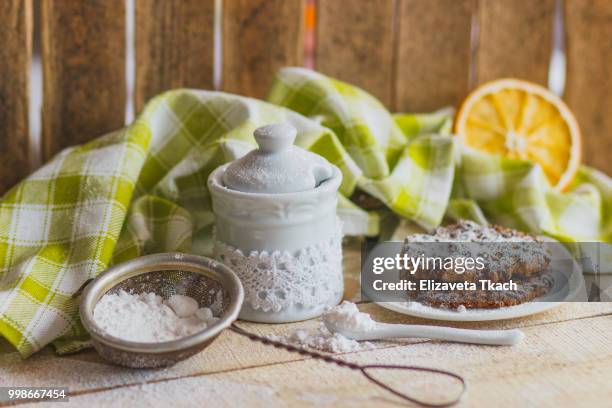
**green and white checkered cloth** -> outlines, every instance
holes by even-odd
[[[168,251],[192,251],[192,237],[211,237],[214,220],[205,180],[217,166],[241,156],[254,147],[253,129],[272,122],[289,122],[298,129],[297,144],[327,158],[344,172],[339,209],[347,233],[375,235],[389,216],[409,218],[427,229],[437,226],[445,216],[495,222],[570,240],[612,240],[612,183],[606,175],[583,167],[570,192],[562,195],[551,190],[538,167],[528,163],[489,156],[466,150],[449,135],[451,115],[448,111],[422,115],[401,114],[393,116],[372,96],[353,86],[302,68],[287,68],[279,71],[269,97],[270,103],[219,92],[177,90],[164,93],[148,103],[143,112],[130,126],[81,146],[67,149],[10,191],[0,200],[0,332],[25,358],[51,342],[60,353],[75,351],[87,345],[89,340],[78,319],[78,301],[70,297],[88,278],[98,275],[111,264],[149,253]],[[385,208],[367,212],[349,198],[357,191],[368,193],[383,203]]]

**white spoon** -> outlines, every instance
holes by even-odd
[[[446,327],[419,325],[391,324],[376,322],[374,329],[358,331],[349,330],[325,319],[324,320],[325,325],[330,332],[334,333],[338,333],[348,338],[361,341],[366,340],[377,340],[393,338],[425,338],[455,342],[492,345],[504,345],[509,346],[518,344],[524,337],[523,331],[517,329],[505,330],[475,330]]]

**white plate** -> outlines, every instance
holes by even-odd
[[[536,301],[528,302],[523,304],[495,309],[468,309],[462,312],[446,309],[432,307],[415,302],[375,302],[380,306],[399,313],[412,316],[436,320],[455,321],[490,321],[516,318],[536,314],[556,307],[568,301],[587,301],[587,295],[580,266],[573,260],[573,267],[559,270],[559,276],[555,276],[555,282],[549,293],[540,297]],[[564,251],[568,259],[572,257],[563,246],[559,244],[554,250]]]

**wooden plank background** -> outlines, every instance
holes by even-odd
[[[238,93],[248,96],[264,98],[268,91],[275,72],[283,66],[301,66],[303,59],[304,0],[223,0],[222,20],[223,39],[222,76],[222,90],[229,92]]]
[[[22,178],[28,174],[30,169],[30,151],[28,117],[29,89],[29,77],[31,50],[32,12],[31,0],[2,0],[0,4],[0,152],[0,195]]]
[[[135,45],[136,61],[135,104],[137,113],[148,99],[168,89],[183,87],[189,87],[203,89],[213,89],[213,65],[215,0],[186,0],[176,1],[154,0],[136,0],[135,5]]]
[[[395,69],[395,110],[407,112],[425,112],[457,105],[468,92],[471,51],[471,25],[475,2],[471,0],[437,0],[433,2],[417,0],[399,0],[398,32],[396,44],[397,59]]]
[[[93,0],[84,2],[69,0],[41,0],[42,59],[43,65],[43,124],[42,144],[44,160],[48,159],[64,147],[82,143],[123,126],[125,119],[126,94],[125,75],[125,2],[121,0]]]
[[[392,107],[393,72],[394,6],[395,0],[318,0],[316,12],[316,48],[315,61],[317,70],[325,74],[359,86],[373,94],[388,107]]]
[[[429,111],[447,105],[456,105],[474,85],[498,77],[515,76],[547,84],[556,0],[316,0],[317,9],[315,69],[363,87],[394,111]],[[42,151],[45,161],[65,146],[81,143],[124,125],[126,100],[125,63],[125,0],[75,2],[70,0],[41,0],[41,33],[43,73]],[[153,95],[176,86],[213,89],[215,0],[170,2],[159,0],[135,0],[135,43],[136,73],[134,95],[136,111]],[[305,0],[223,0],[221,14],[221,59],[219,63],[222,90],[264,99],[275,71],[285,65],[303,65],[304,12]],[[576,114],[583,131],[585,162],[612,174],[609,152],[612,136],[612,3],[605,0],[566,0],[564,7],[567,71],[565,98]],[[28,90],[32,29],[30,0],[6,0],[0,7],[0,108],[0,193],[30,172],[28,113]]]
[[[525,79],[547,86],[549,66],[553,44],[553,21],[555,6],[555,0],[481,0],[478,4],[478,36],[476,74],[478,83],[486,82],[497,78],[510,77]]]
[[[584,160],[598,168],[606,171],[608,175],[612,175],[612,42],[612,2],[608,0],[567,0],[565,4],[565,12],[567,55],[567,75],[565,98],[577,117],[582,130],[584,145]]]

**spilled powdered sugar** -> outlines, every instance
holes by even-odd
[[[197,301],[189,296],[175,295],[166,300],[154,293],[148,293],[134,294],[121,290],[116,293],[104,295],[97,304],[94,310],[94,319],[97,325],[109,335],[129,341],[151,343],[169,341],[188,336],[204,329],[218,320],[209,308],[199,308]]]
[[[311,330],[299,329],[287,336],[282,337],[276,336],[268,336],[270,339],[287,343],[301,347],[304,347],[326,352],[337,353],[345,353],[371,349],[375,346],[369,342],[359,342],[355,340],[349,339],[338,333],[332,333],[322,324],[315,330]]]
[[[318,327],[313,330],[299,329],[286,336],[268,336],[270,339],[294,345],[331,353],[345,353],[366,350],[374,348],[373,344],[369,342],[361,342],[350,339],[338,333],[331,333],[327,328],[324,323],[320,323]],[[376,323],[369,314],[361,312],[353,302],[343,301],[340,305],[328,309],[322,316],[322,320],[333,324],[344,329],[358,331],[365,331],[372,330]]]

